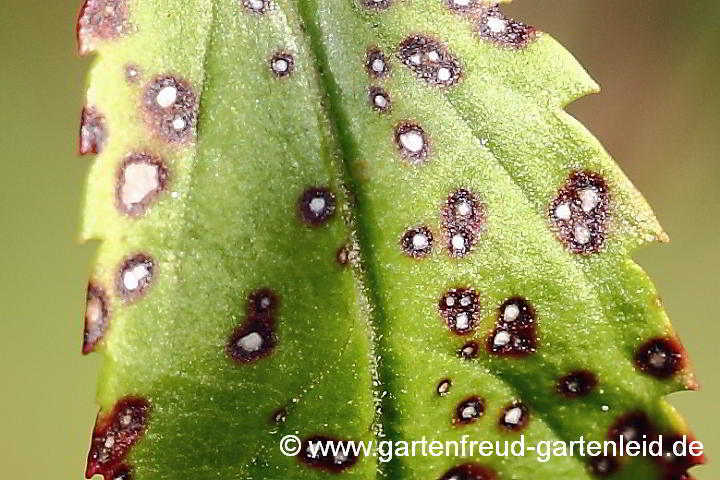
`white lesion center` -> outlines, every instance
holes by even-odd
[[[155,164],[147,162],[134,162],[127,165],[124,170],[122,180],[120,195],[120,199],[123,205],[129,209],[143,202],[153,194],[161,189],[160,176],[160,167]]]

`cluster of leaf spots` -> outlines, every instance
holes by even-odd
[[[601,175],[590,171],[574,171],[549,205],[550,226],[561,243],[573,254],[599,254],[607,246],[611,201],[609,185]],[[186,145],[194,140],[198,119],[198,94],[189,81],[173,73],[163,72],[144,84],[137,106],[152,137],[171,146]],[[133,472],[125,461],[130,448],[145,434],[151,411],[149,400],[138,397],[123,397],[106,417],[99,417],[92,440],[86,475],[103,474],[107,479],[128,480]],[[88,353],[100,343],[110,326],[112,297],[130,303],[146,293],[158,271],[155,260],[145,252],[128,255],[117,268],[113,295],[96,281],[88,285],[83,352]],[[482,354],[503,357],[527,357],[538,350],[536,311],[528,299],[514,295],[500,305],[492,332],[482,343],[471,339],[455,352],[463,360],[475,360]],[[146,215],[170,182],[171,171],[163,157],[138,144],[137,151],[127,152],[117,171],[115,204],[120,214],[134,218]],[[249,294],[244,320],[226,337],[225,354],[237,365],[249,364],[272,354],[278,342],[275,330],[278,296],[271,290],[263,287]],[[397,45],[396,58],[422,82],[434,86],[443,93],[463,80],[462,58],[456,56],[446,42],[428,34],[412,33]],[[486,228],[488,209],[470,189],[460,188],[450,193],[441,210],[442,238],[451,257],[459,259],[469,254]],[[480,0],[442,0],[451,11],[470,19],[479,38],[495,45],[517,49],[525,48],[539,35],[534,28],[504,16],[497,7]],[[133,32],[127,0],[86,0],[77,23],[79,49],[82,54],[92,51],[99,41],[114,41]],[[449,288],[437,305],[448,331],[457,336],[471,336],[480,322],[480,299],[474,287]],[[633,359],[638,370],[659,379],[671,377],[686,366],[683,350],[675,340],[657,337],[639,347]],[[366,91],[369,105],[377,113],[391,113],[393,105],[387,85],[379,85],[391,76],[390,56],[374,46],[367,49],[363,64],[371,83]],[[426,165],[432,154],[429,134],[416,121],[402,120],[394,124],[392,134],[397,151],[410,167]],[[299,218],[310,227],[325,225],[336,213],[336,196],[327,186],[306,187],[296,202]],[[341,473],[356,464],[358,457],[320,455],[313,446],[342,441],[324,434],[304,438],[299,462],[330,473]],[[109,139],[106,119],[95,106],[83,109],[80,134],[80,153],[101,153]],[[658,432],[645,413],[632,411],[615,422],[606,435],[612,440],[657,436]],[[578,369],[558,379],[555,392],[565,399],[574,399],[594,393],[599,381],[590,370]],[[399,241],[405,255],[421,259],[432,254],[434,238],[430,227],[423,225],[407,228]],[[517,400],[504,405],[497,420],[497,429],[515,433],[529,426],[531,406]],[[489,408],[487,400],[474,394],[457,403],[450,423],[459,427],[479,421]],[[445,472],[439,480],[496,480],[497,474],[486,466],[466,462]],[[282,50],[266,53],[270,74],[277,79],[292,76],[297,64],[294,55]],[[667,480],[687,478],[687,470],[702,460],[667,456],[657,460]],[[621,468],[625,458],[601,457],[590,460],[588,468],[597,477],[609,476]],[[267,14],[276,7],[272,0],[238,0],[247,14]],[[130,84],[143,82],[144,70],[134,63],[123,66],[126,81]],[[355,247],[347,244],[336,251],[336,262],[341,265],[352,263]],[[386,10],[398,2],[390,0],[357,0],[371,11]],[[454,384],[449,376],[436,383],[437,397],[448,397]],[[286,407],[273,411],[270,421],[277,424],[287,421]]]
[[[550,215],[557,235],[570,250],[576,253],[586,254],[597,253],[605,246],[609,221],[609,189],[604,179],[599,175],[591,172],[577,171],[571,174],[565,186],[551,203],[550,208]]]
[[[449,329],[454,333],[460,335],[466,335],[472,332],[477,323],[480,308],[478,294],[473,290],[469,288],[453,288],[443,295],[439,302],[438,307]]]
[[[116,403],[112,411],[105,417],[98,417],[92,439],[86,470],[86,477],[90,479],[93,475],[102,474],[106,479],[127,478],[130,474],[129,467],[123,463],[131,447],[145,434],[151,411],[151,405],[146,399],[139,397],[125,397]]]
[[[443,229],[447,247],[451,257],[462,257],[470,253],[472,248],[476,243],[485,226],[485,207],[472,192],[466,189],[460,189],[449,195],[443,213]]]
[[[538,33],[534,27],[516,21],[505,16],[496,5],[490,5],[483,0],[446,0],[450,9],[471,18],[476,32],[481,38],[499,45],[512,48],[524,48],[535,39]]]
[[[250,363],[271,354],[277,343],[275,331],[275,317],[278,301],[277,295],[270,289],[264,288],[252,292],[248,299],[246,318],[244,323],[234,329],[229,338],[226,348],[227,355],[237,363]]]
[[[195,128],[197,113],[196,96],[188,82],[171,75],[161,75],[152,80],[146,88],[144,96],[144,104],[147,122],[152,131],[163,140],[174,143],[187,141],[192,138]]]
[[[101,40],[117,39],[130,33],[133,28],[129,20],[129,11],[128,0],[86,0],[79,14],[77,25],[77,35],[79,50],[82,55],[95,49],[96,41]]]
[[[420,35],[412,35],[404,40],[399,46],[398,55],[403,64],[409,68],[421,79],[431,84],[447,87],[452,86],[460,80],[461,70],[459,63],[444,45],[432,38]]]
[[[513,297],[504,302],[500,307],[494,331],[488,339],[488,350],[495,355],[516,356],[526,356],[535,352],[537,347],[535,310],[526,299],[519,297]]]

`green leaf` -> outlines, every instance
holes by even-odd
[[[99,414],[86,473],[140,480],[234,478],[435,478],[595,478],[605,468],[618,469],[613,478],[677,478],[701,458],[665,460],[556,456],[542,463],[532,452],[520,457],[469,455],[361,456],[342,459],[287,457],[278,449],[282,436],[361,441],[509,441],[607,440],[628,426],[649,436],[687,433],[687,428],[662,396],[696,385],[655,290],[629,255],[638,245],[667,238],[646,203],[598,143],[562,107],[598,88],[574,59],[549,36],[503,16],[495,7],[449,0],[271,0],[87,0],[78,21],[81,53],[99,52],[91,72],[80,145],[81,153],[99,152],[89,177],[83,238],[102,240],[88,292],[84,352],[99,351],[105,360],[98,391]]]

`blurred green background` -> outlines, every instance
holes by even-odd
[[[94,391],[99,359],[80,355],[85,288],[94,246],[75,243],[84,181],[90,159],[76,157],[78,121],[83,96],[84,76],[90,60],[77,57],[74,46],[74,22],[81,0],[3,0],[0,9],[0,213],[0,251],[3,257],[0,272],[0,411],[3,417],[0,438],[0,477],[8,479],[82,479],[86,451],[95,414]],[[675,0],[518,0],[506,10],[552,34],[576,55],[603,87],[603,93],[576,101],[569,110],[589,126],[649,200],[672,239],[671,245],[648,247],[635,256],[656,282],[675,326],[691,354],[703,391],[673,395],[672,402],[680,409],[706,447],[711,464],[696,471],[697,480],[719,479],[720,467],[712,461],[720,451],[720,377],[717,372],[719,361],[720,320],[717,316],[720,226],[720,97],[718,93],[720,69],[720,3],[714,0],[679,2]]]

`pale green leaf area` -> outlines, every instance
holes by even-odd
[[[627,411],[644,410],[660,430],[687,431],[683,423],[662,396],[694,385],[687,369],[663,381],[639,371],[632,358],[646,340],[674,335],[653,286],[629,255],[638,245],[666,238],[647,204],[595,139],[562,108],[598,88],[571,55],[545,32],[524,49],[507,48],[479,38],[468,18],[451,11],[442,0],[403,0],[375,13],[353,0],[274,0],[275,8],[264,14],[249,13],[238,0],[135,0],[129,3],[132,34],[98,43],[98,55],[90,75],[88,102],[105,114],[109,135],[106,148],[95,162],[89,177],[83,238],[102,240],[92,280],[109,292],[110,327],[96,349],[106,358],[97,393],[102,413],[124,396],[145,396],[152,406],[146,434],[132,447],[127,458],[135,480],[200,479],[358,478],[437,479],[453,466],[472,460],[494,469],[498,479],[591,478],[585,458],[558,457],[541,464],[533,457],[406,457],[384,464],[365,457],[341,474],[328,473],[281,454],[277,446],[283,434],[324,435],[345,439],[440,440],[514,440],[520,433],[501,430],[497,423],[507,405],[519,399],[530,407],[530,422],[522,432],[528,444],[543,440],[604,439],[608,428]],[[551,229],[547,208],[573,170],[589,170],[604,176],[611,194],[611,218],[606,245],[601,252],[582,256],[569,251]],[[197,131],[190,143],[168,143],[148,129],[142,108],[146,83],[165,73],[187,80],[199,99]],[[234,363],[225,352],[229,334],[245,320],[248,294],[260,288],[271,288],[279,298],[276,319],[277,344],[271,355],[248,364]],[[131,217],[118,210],[115,199],[119,166],[129,152],[145,151],[166,159],[169,171],[168,185],[143,216]],[[536,310],[538,351],[522,358],[491,355],[484,349],[503,301],[516,295],[528,299]],[[442,241],[442,209],[449,194],[460,187],[474,191],[487,208],[487,225],[470,255],[451,259]],[[463,74],[456,86],[440,87],[426,83],[399,61],[397,45],[414,32],[440,39],[458,60]],[[475,288],[481,303],[479,323],[469,337],[452,334],[438,311],[438,301],[449,288]],[[130,302],[116,293],[118,269],[124,258],[141,251],[155,260],[152,283],[143,296]],[[298,199],[308,187],[328,186],[337,196],[338,211],[327,224],[311,228],[298,216]],[[404,120],[422,125],[431,146],[426,163],[413,165],[399,153],[393,130]],[[599,385],[585,398],[566,398],[556,392],[557,379],[579,368],[595,372]],[[405,255],[399,243],[404,231],[426,224],[436,236],[432,255],[418,260]],[[485,415],[470,425],[452,425],[457,404],[473,394],[486,399]],[[661,478],[660,470],[649,460],[624,461],[616,479]],[[371,79],[365,68],[367,48],[384,50],[392,71],[384,79]],[[292,76],[274,78],[268,59],[280,50],[295,57]],[[382,86],[392,98],[392,111],[383,115],[369,106],[369,86]],[[336,251],[354,239],[360,258],[351,268],[337,264]],[[483,346],[475,360],[462,360],[456,353],[470,339]],[[130,64],[140,67],[141,80],[128,83],[123,69]],[[448,396],[436,394],[439,380],[453,379]],[[270,418],[281,407],[287,408],[287,421],[276,425]]]

